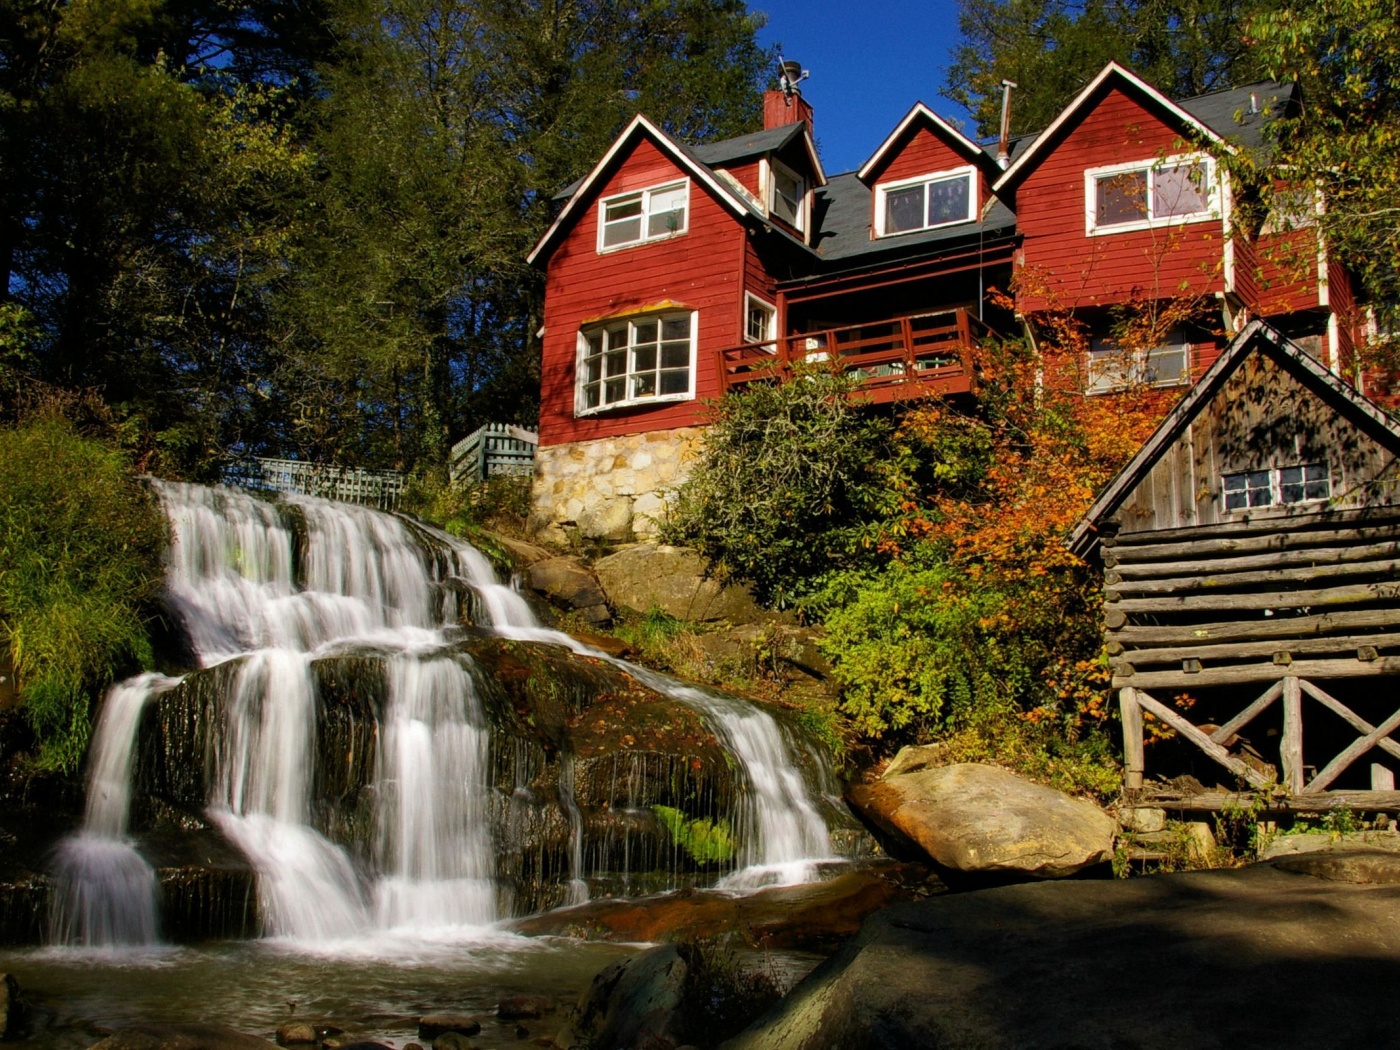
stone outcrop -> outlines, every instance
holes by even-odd
[[[199,1023],[170,1023],[166,1024],[136,1024],[127,1026],[94,1044],[90,1050],[274,1050],[275,1044],[222,1025]]]
[[[1176,1050],[1180,1048],[1373,1047],[1397,1045],[1393,990],[1400,975],[1393,934],[1400,926],[1400,886],[1335,881],[1257,865],[1247,868],[1137,878],[1027,883],[897,905],[871,918],[857,936],[723,1050],[836,1050],[842,1048],[976,1047],[985,1050],[1130,1047],[1136,1050]],[[1331,871],[1343,854],[1331,854]]]
[[[603,1050],[638,1047],[676,1047],[685,1041],[677,1030],[681,1020],[679,1015],[685,996],[688,967],[677,948],[667,944],[612,963],[600,971],[580,1000],[573,1021],[554,1038],[555,1047],[588,1046]]]
[[[12,1040],[20,1038],[29,1021],[29,1009],[17,979],[12,974],[4,973],[0,975],[0,1040]]]
[[[1023,779],[997,767],[971,764],[919,768],[886,776],[875,783],[853,785],[847,794],[851,802],[877,831],[894,854],[909,859],[927,859],[952,872],[1043,878],[1063,877],[1111,859],[1117,824],[1095,805]]]
[[[543,595],[554,605],[566,611],[576,611],[590,624],[607,623],[610,618],[606,596],[597,579],[578,558],[566,555],[552,557],[533,563],[527,568],[525,575],[531,589]]]
[[[726,621],[737,624],[751,623],[764,618],[766,614],[754,601],[746,586],[721,584],[708,576],[706,559],[696,551],[663,545],[638,544],[596,561],[593,568],[611,604],[617,608],[645,614],[655,609],[675,618],[692,621]]]
[[[530,526],[535,533],[556,542],[563,542],[572,531],[587,539],[623,541],[653,536],[666,516],[666,492],[682,483],[696,454],[701,428],[683,428],[538,447],[536,455]]]

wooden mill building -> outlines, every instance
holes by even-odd
[[[1391,735],[1400,727],[1400,499],[1397,479],[1400,427],[1382,410],[1276,330],[1257,320],[1241,332],[1092,507],[1069,541],[1074,552],[1105,567],[1105,635],[1122,712],[1129,793],[1170,797],[1164,785],[1145,782],[1144,719],[1166,725],[1226,770],[1225,783],[1287,797],[1287,803],[1392,808],[1400,745]]]

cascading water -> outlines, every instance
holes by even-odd
[[[561,645],[620,666],[640,681],[696,710],[729,746],[746,779],[747,797],[736,828],[742,869],[726,882],[735,888],[811,879],[813,861],[832,855],[826,828],[798,773],[776,721],[752,705],[692,687],[606,656],[538,623],[520,594],[498,582],[486,557],[465,542],[388,514],[295,496],[275,505],[234,490],[154,482],[174,531],[167,578],[168,601],[182,619],[202,668],[228,663],[230,683],[207,738],[208,815],[253,864],[264,931],[300,941],[322,941],[390,929],[423,931],[482,926],[496,918],[496,852],[489,815],[491,734],[469,656],[449,644],[462,582],[474,593],[479,614],[500,637]],[[125,839],[127,801],[140,711],[152,695],[179,682],[145,675],[112,691],[96,734],[88,822],[59,852],[59,883],[66,902],[55,912],[54,938],[65,943],[150,943],[156,936],[154,873]],[[319,712],[315,660],[372,651],[383,668],[385,692],[375,748],[371,855],[358,859],[317,829],[314,807]],[[563,757],[558,801],[568,826],[568,901],[586,900],[584,822],[573,793],[573,756]]]

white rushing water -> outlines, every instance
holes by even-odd
[[[209,816],[254,865],[265,932],[301,942],[334,941],[386,930],[428,932],[480,928],[496,919],[495,847],[489,821],[490,731],[467,656],[449,649],[445,629],[458,620],[453,578],[468,584],[493,630],[506,637],[552,643],[620,665],[647,685],[697,709],[733,752],[749,786],[740,828],[741,868],[723,884],[738,889],[812,879],[815,862],[833,854],[825,825],[804,785],[778,723],[761,709],[616,660],[539,624],[521,595],[497,580],[485,556],[462,541],[378,511],[294,496],[279,507],[235,490],[154,482],[173,528],[166,597],[186,628],[201,667],[237,660],[219,724],[211,728]],[[83,831],[61,847],[53,937],[63,944],[145,944],[156,940],[156,876],[125,836],[139,715],[150,698],[179,681],[147,675],[116,687],[105,702],[94,743],[87,819]],[[312,662],[365,645],[385,654],[387,701],[377,742],[373,863],[356,865],[346,850],[315,830],[313,818],[318,702]],[[559,799],[570,829],[569,901],[587,900],[583,820],[573,796],[572,760],[566,761]]]

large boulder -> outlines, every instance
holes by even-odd
[[[686,988],[688,966],[675,946],[665,944],[608,965],[598,974],[580,1000],[573,1020],[555,1039],[555,1045],[561,1047],[587,1046],[600,1050],[619,1050],[636,1047],[679,1046],[683,1041],[677,1029]]]
[[[578,611],[588,623],[605,623],[610,618],[605,595],[597,580],[579,559],[569,556],[556,556],[531,564],[525,572],[531,589],[545,596],[555,605],[567,611]]]
[[[767,615],[755,602],[746,586],[724,585],[707,575],[707,563],[703,556],[692,550],[664,545],[637,544],[601,559],[592,567],[613,606],[644,615],[654,609],[681,620],[705,622],[722,620],[737,624],[757,622]]]
[[[1400,1010],[1393,1002],[1400,964],[1393,942],[1400,925],[1400,887],[1310,877],[1259,864],[1247,869],[1205,871],[1125,880],[1079,880],[1027,883],[897,905],[870,918],[859,933],[764,1017],[725,1046],[723,1050],[904,1050],[911,1047],[1177,1050],[1181,1048],[1396,1047]]]
[[[19,1039],[29,1020],[29,1009],[21,991],[18,980],[11,974],[3,973],[0,977],[0,1040]]]
[[[1117,823],[1094,804],[1025,780],[1000,768],[975,764],[958,764],[939,767],[924,767],[849,788],[850,802],[883,836],[894,853],[913,859],[928,859],[952,872],[1058,878],[1111,859]]]

